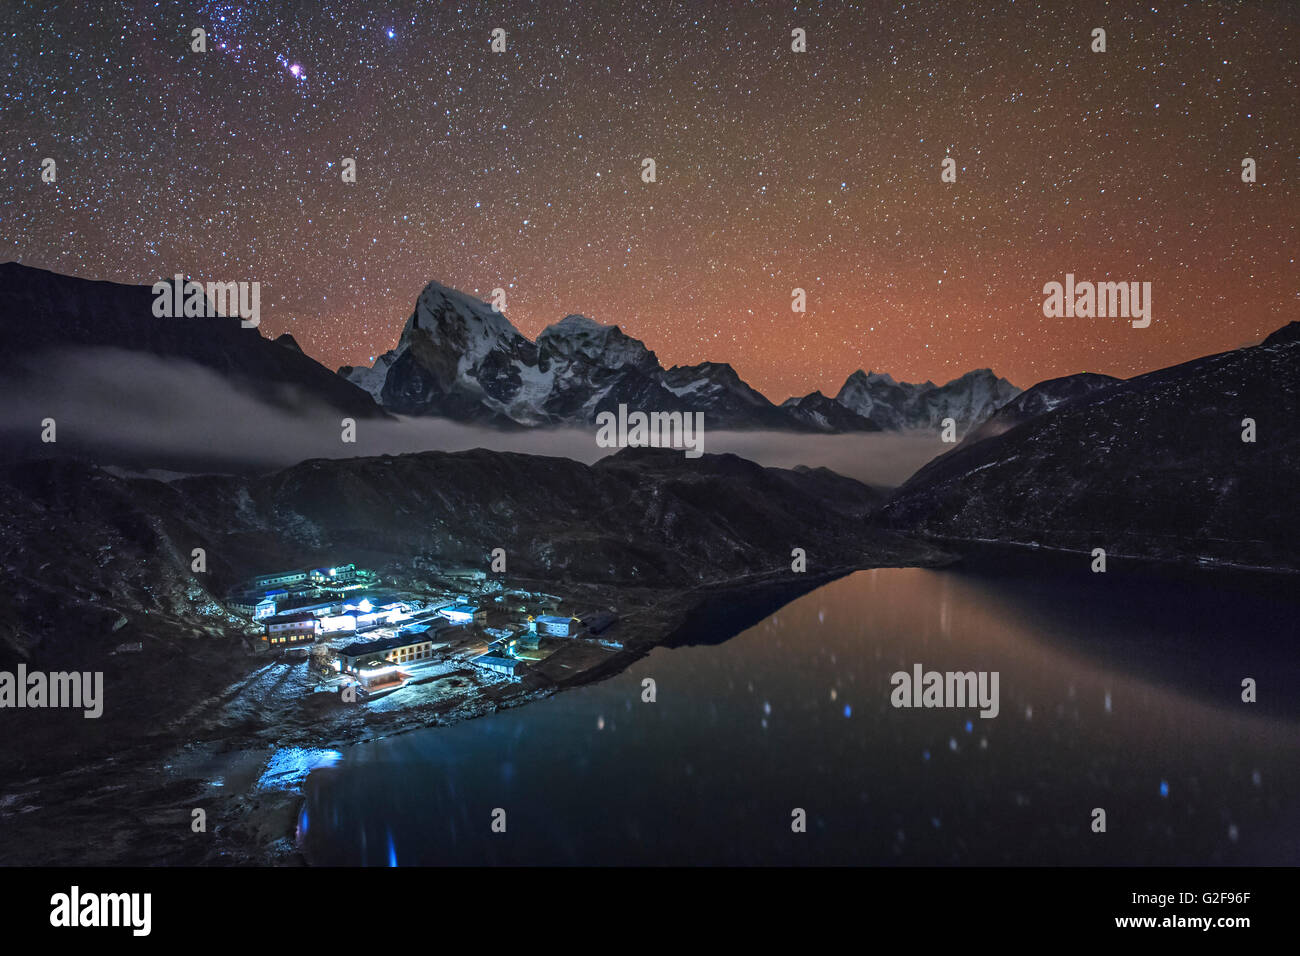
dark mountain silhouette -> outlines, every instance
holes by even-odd
[[[1005,541],[1084,551],[1099,547],[1112,554],[1300,570],[1300,520],[1293,505],[1300,450],[1300,323],[1293,322],[1258,345],[1206,357],[1093,389],[991,437],[964,444],[924,466],[896,492],[879,515],[882,525],[944,538]],[[1255,442],[1243,441],[1246,418],[1254,422]]]
[[[153,314],[154,295],[149,286],[134,286],[75,278],[11,262],[0,264],[0,330],[8,360],[24,364],[39,373],[43,353],[81,347],[123,350],[188,360],[219,373],[266,402],[289,408],[323,404],[355,417],[376,417],[385,414],[369,396],[304,354],[290,335],[273,341],[263,336],[258,328],[244,328],[235,316],[159,318]]]

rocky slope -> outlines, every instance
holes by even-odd
[[[1080,373],[1044,381],[1022,392],[1002,406],[966,435],[963,443],[971,443],[996,435],[1067,403],[1085,397],[1122,380],[1111,376],[1095,373]]]
[[[964,444],[926,465],[894,494],[879,516],[883,525],[953,539],[996,540],[1086,551],[1100,546],[1110,554],[1300,570],[1300,521],[1292,505],[1300,458],[1300,323],[1293,322],[1256,346],[1210,356],[1090,390],[989,438]],[[1243,442],[1243,419],[1255,421],[1256,441]]]

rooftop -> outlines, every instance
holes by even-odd
[[[484,654],[474,659],[473,663],[485,666],[501,666],[513,668],[519,666],[519,662],[515,659],[493,655]]]
[[[263,624],[281,624],[315,620],[317,616],[309,612],[295,612],[271,616],[263,619]]]
[[[427,634],[407,634],[379,640],[355,642],[339,649],[338,655],[349,657],[360,657],[370,654],[376,654],[381,656],[388,651],[425,642],[429,639]]]

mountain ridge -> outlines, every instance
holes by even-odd
[[[268,403],[296,411],[313,399],[353,416],[372,418],[388,417],[385,411],[368,395],[305,354],[288,333],[275,340],[267,337],[257,328],[243,328],[237,316],[157,318],[153,314],[154,295],[151,286],[137,286],[69,276],[12,262],[0,263],[0,332],[9,358],[21,361],[46,353],[80,346],[104,349],[125,349],[196,363],[240,383],[241,387]]]
[[[591,425],[596,415],[624,404],[645,410],[703,412],[711,427],[790,430],[828,433],[916,429],[937,430],[951,417],[963,432],[977,425],[1021,391],[988,369],[975,369],[942,385],[899,383],[887,374],[853,372],[833,399],[817,391],[776,404],[746,383],[729,363],[710,361],[664,368],[653,350],[616,326],[573,313],[546,327],[532,343],[492,306],[432,281],[420,295],[395,348],[378,357],[372,366],[342,366],[338,374],[368,391],[386,409],[401,414],[438,414],[470,421],[508,421],[518,425]],[[416,330],[438,328],[439,334],[421,338]]]
[[[1206,356],[1123,380],[1086,374],[1042,383],[1045,391],[1078,393],[980,440],[965,442],[924,466],[895,491],[878,514],[881,525],[944,540],[999,541],[1087,553],[1098,547],[1110,553],[1148,559],[1300,571],[1300,519],[1289,505],[1300,464],[1300,436],[1293,425],[1300,413],[1300,323],[1293,322],[1256,345]]]

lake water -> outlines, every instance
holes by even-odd
[[[991,573],[894,569],[859,572],[805,595],[751,628],[715,644],[658,649],[615,678],[491,716],[351,747],[337,764],[309,775],[299,840],[312,863],[335,865],[544,864],[1300,864],[1300,702],[1296,604],[1280,592],[1205,573],[1181,580],[1091,573],[1083,556],[1072,568],[1023,563]],[[999,671],[1000,714],[983,720],[976,709],[897,709],[890,705],[890,675],[919,663],[931,671]],[[1255,678],[1259,702],[1242,703],[1241,681]],[[793,809],[807,814],[807,833],[791,832]],[[643,678],[656,681],[656,702],[641,702]],[[1106,833],[1091,832],[1094,807],[1106,812]],[[506,833],[490,828],[495,808],[506,810]]]

